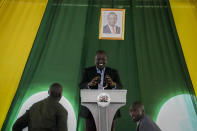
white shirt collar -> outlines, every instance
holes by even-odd
[[[105,72],[105,67],[101,70],[96,66],[97,73],[103,74],[101,73]]]

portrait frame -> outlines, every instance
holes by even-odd
[[[99,39],[110,40],[124,40],[125,26],[125,9],[121,9],[107,8],[101,8],[100,18],[99,29]]]

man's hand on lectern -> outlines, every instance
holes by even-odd
[[[98,84],[99,82],[100,84],[101,77],[99,76],[97,76],[93,78],[88,84],[89,87],[97,86]]]
[[[116,85],[116,84],[109,75],[106,75],[106,78],[105,76],[107,84],[111,87],[115,87]]]

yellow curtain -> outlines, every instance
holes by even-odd
[[[177,0],[170,0],[171,7],[174,19],[179,37],[183,51],[186,62],[190,75],[194,88],[196,95],[197,93],[197,35],[197,1],[195,0],[181,0],[183,1]]]
[[[18,86],[20,80],[27,60],[30,52],[37,32],[45,10],[48,0],[0,0],[0,111],[1,115],[0,120],[0,130],[3,123]]]

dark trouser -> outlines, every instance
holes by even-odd
[[[86,119],[86,131],[96,131],[96,127],[95,123],[93,119]],[[114,121],[113,119],[111,131],[115,131],[114,128],[115,119]]]

